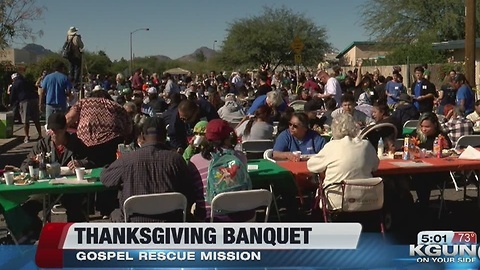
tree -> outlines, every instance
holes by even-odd
[[[45,7],[41,6],[37,6],[35,0],[0,0],[0,49],[4,48],[12,41],[17,38],[24,40],[31,39],[33,42],[37,36],[41,36],[44,32],[40,31],[35,32],[29,24],[29,23],[41,20]]]
[[[302,53],[305,65],[315,65],[322,60],[324,55],[332,46],[327,42],[326,29],[318,26],[309,18],[304,13],[296,13],[285,7],[275,8],[263,7],[263,13],[256,16],[240,19],[233,22],[227,30],[227,36],[223,43],[219,57],[219,61],[223,63],[227,68],[239,68],[265,66],[270,66],[273,70],[280,65],[293,65],[294,57],[290,44],[296,36],[303,40],[304,46]]]
[[[111,74],[110,69],[112,65],[112,61],[110,59],[103,50],[96,53],[95,52],[91,52],[85,51],[83,54],[83,60],[84,58],[83,66],[85,69],[84,75],[86,72],[90,74],[103,74],[101,75]]]
[[[377,40],[403,43],[427,37],[431,38],[430,42],[463,39],[465,38],[465,5],[464,1],[454,0],[406,0],[402,1],[380,0],[369,0],[360,6],[361,12],[361,18],[365,18],[362,24],[368,33]],[[477,25],[480,21],[480,1],[477,1]],[[480,29],[478,26],[476,36],[480,36]]]

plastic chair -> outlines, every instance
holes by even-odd
[[[263,158],[274,163],[276,163],[276,162],[273,158],[273,149],[269,149],[265,150],[263,157],[265,157]]]
[[[304,110],[304,106],[306,102],[305,100],[296,100],[292,102],[287,106],[294,108],[293,109],[297,112],[303,112]]]
[[[123,206],[123,210],[125,218],[125,222],[128,222],[130,215],[135,214],[154,215],[158,215],[171,212],[177,210],[183,210],[183,222],[186,221],[187,199],[183,194],[176,192],[171,192],[169,193],[151,194],[139,195],[135,195],[130,197],[126,199]]]
[[[405,122],[403,126],[405,128],[416,128],[418,125],[419,120],[409,120]]]
[[[345,198],[345,192],[346,182],[348,181],[352,187],[356,188],[354,182],[356,179],[346,180],[339,183],[333,184],[323,187],[323,180],[319,180],[318,196],[317,205],[320,204],[322,208],[324,222],[332,222],[332,214],[349,213],[378,213],[380,217],[380,230],[383,236],[384,235],[385,229],[383,218],[383,204],[384,200],[383,183],[383,179],[376,177],[364,179],[357,179],[362,182],[363,183],[373,184],[371,186],[375,183],[381,184],[382,192],[376,193],[375,192],[375,196],[378,200],[377,206],[373,208],[369,208],[368,211],[352,211],[348,210],[348,202],[350,202],[352,198]],[[334,196],[341,196],[341,205],[333,209],[328,199],[328,194],[330,193]],[[367,186],[367,184],[359,184],[358,187],[359,194],[363,193],[362,192],[362,188]],[[335,186],[340,186],[340,191],[336,190],[330,190],[328,189]]]
[[[231,213],[252,210],[256,209],[260,207],[266,207],[265,218],[264,222],[267,222],[269,214],[270,209],[270,205],[272,201],[272,194],[270,191],[263,189],[259,189],[255,190],[237,191],[230,192],[226,192],[216,195],[213,199],[211,205],[211,214],[210,218],[211,222],[214,222],[214,212],[227,212]]]

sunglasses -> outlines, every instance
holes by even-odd
[[[294,123],[289,123],[289,127],[292,127],[296,129],[299,128],[299,125],[293,124]]]

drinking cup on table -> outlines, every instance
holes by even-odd
[[[85,168],[83,167],[77,167],[79,168],[75,168],[75,172],[76,174],[77,180],[84,180],[85,170]]]
[[[27,168],[29,168],[29,173],[31,181],[32,180],[38,180],[39,176],[39,168],[35,168],[35,167],[31,165]]]
[[[14,173],[12,172],[4,172],[5,183],[8,185],[13,185],[14,183]]]
[[[293,153],[296,157],[296,161],[299,161],[301,157],[301,151],[294,151]]]

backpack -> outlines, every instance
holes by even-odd
[[[67,39],[64,44],[62,48],[62,57],[67,59],[71,59],[73,56],[73,37],[69,40],[68,41],[68,36]]]
[[[245,164],[240,159],[234,155],[233,151],[229,150],[224,150],[223,153],[212,153],[212,160],[208,168],[206,194],[206,201],[211,203],[215,196],[221,193],[233,191],[248,190],[252,189],[252,183]]]

